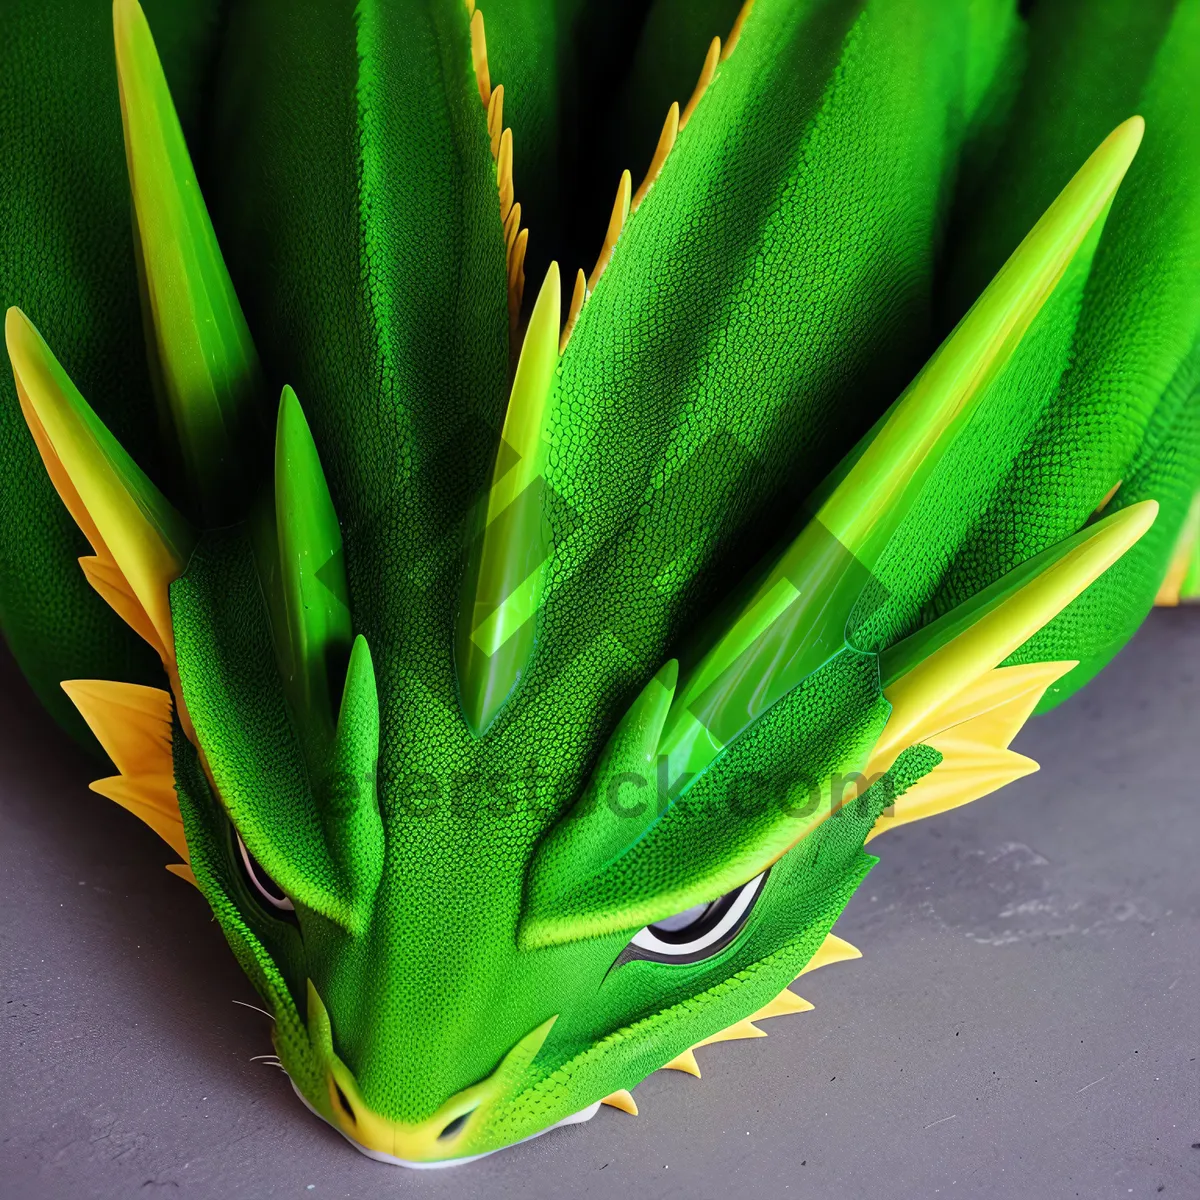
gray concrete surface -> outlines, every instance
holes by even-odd
[[[816,1011],[770,1022],[768,1039],[701,1050],[704,1080],[662,1071],[638,1087],[639,1119],[605,1108],[594,1120],[456,1170],[417,1174],[368,1162],[300,1108],[281,1073],[250,1059],[269,1050],[264,1018],[232,1001],[254,1001],[198,894],[160,869],[167,854],[134,820],[84,788],[96,769],[57,734],[8,663],[0,671],[0,894],[4,1003],[0,1197],[30,1200],[174,1196],[199,1198],[554,1197],[709,1200],[731,1197],[1019,1197],[1025,1200],[1200,1197],[1200,820],[1194,767],[1200,745],[1200,611],[1157,612],[1130,648],[1088,691],[1023,731],[1017,747],[1046,764],[1040,773],[957,813],[889,834],[872,845],[883,858],[837,926],[866,956],[809,976],[803,989]]]

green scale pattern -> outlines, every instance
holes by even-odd
[[[175,780],[194,873],[241,964],[276,1016],[276,1045],[299,1091],[328,1120],[333,1114],[308,984],[328,1011],[335,1051],[374,1113],[413,1125],[492,1073],[529,1031],[558,1017],[520,1082],[471,1123],[463,1154],[517,1141],[645,1075],[771,1000],[809,961],[873,861],[861,847],[888,804],[939,765],[939,751],[914,745],[863,795],[823,822],[796,826],[796,845],[775,861],[743,931],[718,955],[687,965],[621,958],[632,933],[683,897],[727,891],[821,781],[861,767],[889,717],[877,655],[1083,527],[1118,478],[1108,513],[1155,498],[1160,519],[1131,551],[1013,655],[1010,662],[1080,661],[1042,700],[1050,706],[1087,681],[1127,640],[1152,603],[1200,475],[1200,0],[1035,0],[1026,19],[1013,0],[759,0],[584,307],[551,384],[544,510],[552,551],[531,654],[497,717],[479,734],[465,720],[454,644],[474,510],[492,480],[512,373],[505,257],[493,164],[461,0],[248,0],[225,5],[145,6],[220,245],[263,365],[262,426],[286,384],[304,407],[341,532],[355,645],[344,725],[328,758],[285,685],[260,502],[237,524],[207,529],[170,595],[182,689],[218,796],[182,728],[175,729]],[[838,646],[669,803],[629,831],[614,868],[579,882],[576,936],[532,924],[537,875],[571,828],[626,714],[638,715],[670,658],[694,665],[769,556],[795,536],[854,451],[1096,145],[1134,111],[1147,118],[1146,140],[1124,184],[876,562]],[[106,3],[65,0],[48,15],[21,0],[0,70],[1,299],[28,311],[96,411],[179,510],[198,522],[200,507],[159,438],[141,331]],[[489,61],[516,138],[516,193],[531,227],[529,275],[595,251],[618,172],[648,159],[669,99],[686,100],[709,37],[727,31],[737,8],[727,1],[486,0]],[[73,561],[86,548],[46,481],[7,379],[0,383],[0,617],[6,638],[47,705],[79,735],[56,687],[66,677],[162,682],[146,650],[88,588]],[[233,828],[296,905],[295,923],[266,914],[239,871]],[[249,440],[246,461],[269,493],[271,448]]]

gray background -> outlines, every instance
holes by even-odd
[[[231,1002],[254,1000],[198,893],[161,870],[169,853],[132,818],[85,788],[97,768],[55,731],[7,660],[0,664],[0,897],[5,1004],[0,1195],[27,1200],[56,1197],[556,1197],[957,1197],[1200,1197],[1200,881],[1194,765],[1200,741],[1200,611],[1156,612],[1130,648],[1088,690],[1022,732],[1015,746],[1045,764],[1043,771],[963,810],[883,836],[871,848],[883,857],[837,926],[866,956],[813,974],[798,988],[817,1010],[768,1022],[769,1038],[702,1049],[703,1080],[661,1071],[638,1087],[639,1119],[606,1108],[593,1120],[456,1170],[417,1173],[369,1162],[302,1109],[280,1072],[249,1059],[270,1051],[265,1018]]]

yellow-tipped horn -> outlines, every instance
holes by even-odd
[[[28,318],[17,308],[8,309],[5,326],[6,341],[22,410],[55,488],[100,560],[86,571],[103,595],[107,588],[125,599],[113,605],[159,652],[166,664],[174,664],[174,643],[168,592],[169,585],[183,572],[195,540],[193,531],[127,454],[82,397]]]

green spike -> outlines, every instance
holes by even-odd
[[[379,721],[378,696],[372,657],[365,637],[358,635],[354,640],[349,659],[338,718],[332,760],[334,769],[372,777],[379,750]]]
[[[114,0],[113,13],[116,60],[148,350],[161,405],[177,437],[187,480],[205,516],[214,524],[235,515],[248,477],[244,465],[248,434],[256,425],[261,388],[258,358],[216,240],[146,18],[137,0]]]
[[[279,585],[286,628],[276,631],[276,643],[286,687],[295,717],[315,740],[309,749],[321,753],[333,732],[331,676],[350,648],[352,635],[341,531],[310,429],[293,389],[284,387],[280,401],[275,444],[275,520],[279,559]]]
[[[113,566],[128,585],[146,620],[132,618],[128,609],[121,612],[159,650],[165,660],[173,660],[173,634],[167,588],[182,573],[196,540],[193,531],[130,457],[84,399],[29,319],[15,306],[7,311],[5,326],[6,342],[22,410],[55,488],[102,564]]]
[[[618,724],[569,820],[557,823],[538,853],[536,877],[530,884],[542,896],[566,895],[582,881],[598,875],[659,819],[665,798],[658,795],[658,762],[660,737],[678,682],[678,663],[674,659],[667,662],[645,686]]]
[[[882,654],[880,661],[881,683],[894,710],[883,742],[902,744],[924,715],[1007,658],[1072,601],[1137,542],[1155,521],[1159,507],[1155,500],[1144,500],[1110,515],[1028,560],[986,589]]]
[[[723,637],[702,659],[675,701],[664,738],[663,751],[671,756],[671,774],[702,769],[728,741],[843,646],[846,621],[881,553],[994,380],[1003,369],[1082,244],[1102,221],[1139,145],[1144,126],[1137,116],[1120,125],[1086,161],[873,433],[857,447],[852,465],[841,473],[812,520],[780,558]]]
[[[911,507],[938,462],[1014,351],[1094,226],[1106,216],[1111,201],[1141,143],[1145,123],[1138,116],[1121,123],[1098,147],[1069,182],[900,399],[893,417],[874,439],[846,479],[822,507],[817,517],[851,552],[872,565]]]
[[[468,723],[477,736],[485,732],[522,677],[533,651],[535,618],[541,602],[550,544],[543,503],[543,480],[549,448],[549,432],[560,325],[560,287],[558,263],[551,263],[532,313],[518,361],[490,490],[482,510],[482,530],[472,543],[456,647],[461,698]]]
[[[330,851],[349,888],[352,911],[365,917],[365,903],[373,896],[382,875],[384,856],[384,831],[377,799],[376,775],[380,730],[378,695],[372,657],[366,640],[361,634],[355,638],[349,661],[321,805]]]

